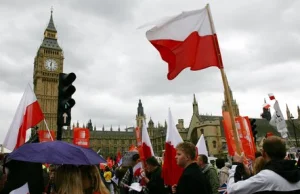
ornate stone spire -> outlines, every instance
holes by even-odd
[[[198,103],[197,102],[195,94],[193,96],[193,114],[199,115]]]
[[[53,17],[53,7],[51,7],[51,14],[49,22],[47,27],[46,30],[54,32],[58,32],[57,31],[54,24]]]

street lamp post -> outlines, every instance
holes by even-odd
[[[296,128],[293,120],[294,118],[292,114],[291,113],[290,119],[293,127],[294,135],[296,143],[296,147],[298,148],[299,146],[298,145],[298,141],[296,133]]]

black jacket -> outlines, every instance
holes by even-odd
[[[176,190],[176,194],[209,194],[209,185],[208,180],[205,179],[204,175],[197,164],[195,163],[193,163],[191,164],[185,168],[178,182],[178,184]]]
[[[149,181],[146,186],[147,186],[148,192],[148,194],[165,194],[166,192],[165,193],[164,181],[161,174],[162,174],[162,170],[161,167],[158,167],[155,171],[151,172],[151,176]]]

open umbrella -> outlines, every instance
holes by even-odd
[[[8,160],[14,160],[30,162],[41,163],[56,164],[60,165],[64,164],[83,165],[95,165],[101,163],[106,163],[106,160],[100,156],[94,151],[88,148],[84,148],[76,145],[61,141],[51,141],[53,142],[32,143],[23,145],[8,155]]]

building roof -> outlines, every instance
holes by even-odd
[[[57,40],[56,39],[44,38],[43,43],[42,41],[41,47],[44,48],[52,49],[60,51],[62,50],[58,44]]]

